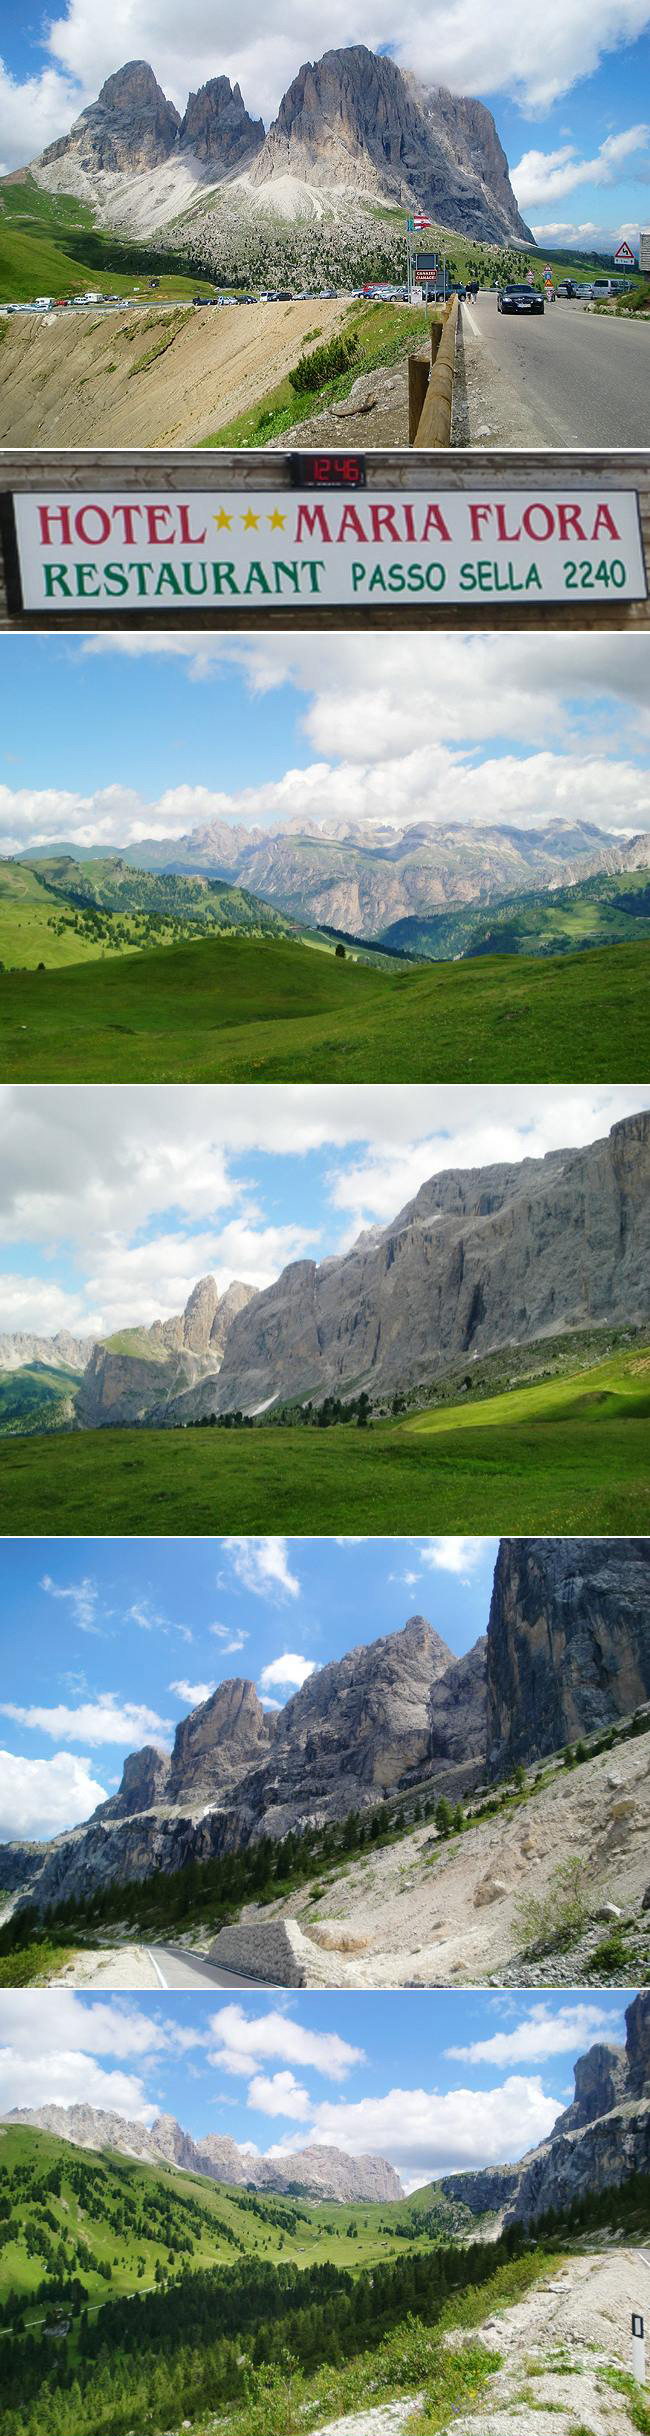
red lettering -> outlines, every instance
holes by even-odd
[[[172,511],[169,505],[152,503],[148,502],[145,507],[145,513],[147,528],[147,535],[150,545],[161,545],[169,539],[169,526],[172,515]]]
[[[561,541],[566,542],[572,534],[582,542],[586,539],[581,520],[581,513],[577,504],[558,503],[558,514],[559,534]]]
[[[451,535],[439,506],[430,504],[426,512],[422,539],[427,542],[432,531],[436,533],[441,540],[451,542]]]
[[[332,542],[332,535],[328,526],[323,503],[319,502],[313,507],[303,503],[298,508],[296,532],[296,543],[300,542],[305,534],[312,539],[317,532],[323,542]]]
[[[380,543],[385,536],[395,543],[399,543],[400,537],[395,520],[395,509],[388,505],[381,505],[370,503],[370,512],[372,535],[373,540]],[[360,532],[359,538],[364,538]]]
[[[523,517],[523,528],[529,537],[538,541],[548,540],[552,536],[554,529],[554,515],[552,510],[541,502],[531,504],[525,509]],[[537,516],[541,519],[541,529],[536,529],[533,519]]]
[[[593,539],[597,540],[602,529],[608,534],[612,540],[620,540],[620,534],[609,507],[603,503],[599,503],[595,518]]]
[[[178,511],[179,515],[180,537],[182,542],[189,545],[205,543],[207,528],[204,527],[200,534],[193,535],[190,528],[190,508],[184,503],[180,503]]]
[[[123,540],[128,546],[132,546],[137,540],[135,521],[140,518],[142,511],[139,504],[132,502],[116,503],[113,510],[114,520],[121,518],[123,525]]]
[[[344,540],[350,531],[357,542],[364,543],[367,538],[358,512],[354,504],[347,501],[342,514],[337,538],[339,542]],[[377,534],[375,538],[381,538]]]
[[[520,524],[513,532],[508,532],[507,519],[507,508],[499,504],[496,511],[498,536],[499,540],[511,543],[518,541],[521,535],[521,528]]]
[[[109,539],[111,531],[111,517],[106,509],[94,503],[87,503],[78,510],[74,518],[75,532],[80,540],[93,544],[101,544]],[[93,519],[97,520],[93,527]]]
[[[409,542],[414,543],[417,537],[415,527],[413,509],[410,504],[405,504],[403,509],[405,524],[405,537]]]
[[[480,541],[484,522],[488,522],[492,516],[493,510],[491,503],[476,503],[470,506],[470,524],[471,534],[474,541]]]
[[[46,547],[58,540],[59,544],[70,545],[72,538],[70,523],[70,512],[68,506],[54,507],[40,505],[38,512],[42,545]],[[60,532],[53,531],[53,524],[59,526]]]

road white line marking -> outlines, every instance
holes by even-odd
[[[146,1949],[147,1955],[155,1972],[160,1986],[163,1990],[168,1991],[168,1984],[165,1979],[158,1963],[155,1955],[151,1949]]]
[[[475,320],[466,301],[462,306],[462,315],[464,320],[466,317],[473,334],[480,341],[483,337],[483,332]]]

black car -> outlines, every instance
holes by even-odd
[[[544,314],[544,296],[528,285],[509,284],[497,292],[497,311],[516,313],[535,312]]]

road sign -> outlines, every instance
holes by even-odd
[[[545,281],[552,281],[552,269],[550,264],[547,264],[544,268],[543,276]]]
[[[635,266],[635,256],[626,241],[623,241],[616,251],[614,257],[615,262],[621,264]]]
[[[389,479],[384,490],[314,496],[313,489],[175,491],[172,498],[150,492],[23,492],[13,497],[21,608],[64,617],[119,609],[196,615],[196,603],[238,613],[299,603],[325,606],[465,602],[492,608],[556,601],[589,608],[648,597],[637,494],[617,488],[503,490],[494,481],[469,493],[445,489],[404,491]]]

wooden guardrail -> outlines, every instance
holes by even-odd
[[[409,358],[409,445],[418,448],[450,447],[454,373],[459,311],[459,297],[455,294],[449,300],[441,323],[431,322],[431,356],[420,354]]]

